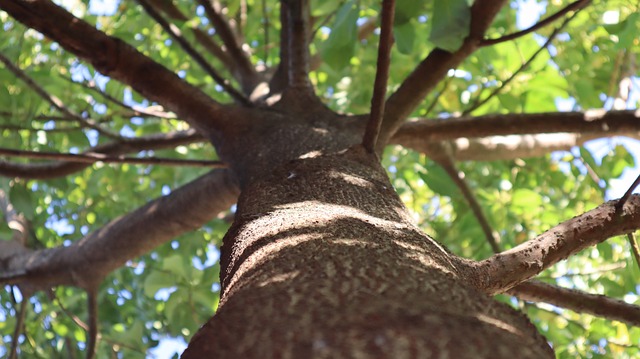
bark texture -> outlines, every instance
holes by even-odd
[[[251,358],[267,357],[298,358],[370,357],[409,358],[482,357],[507,358],[516,353],[522,358],[554,357],[550,347],[524,315],[492,299],[474,287],[475,270],[466,261],[453,255],[415,226],[389,181],[376,156],[368,153],[358,145],[346,149],[351,139],[357,141],[359,137],[342,128],[343,137],[335,136],[340,118],[320,120],[326,125],[321,132],[316,119],[294,120],[299,126],[280,126],[267,132],[281,137],[270,139],[281,144],[296,144],[283,152],[263,154],[260,163],[270,163],[271,169],[263,170],[260,177],[245,169],[239,168],[238,173],[246,173],[234,223],[225,238],[222,253],[222,296],[217,314],[194,336],[182,358],[224,357]],[[308,141],[285,141],[300,133],[325,133]]]

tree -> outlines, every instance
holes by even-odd
[[[637,138],[640,130],[632,86],[640,20],[636,5],[598,1],[548,2],[536,24],[519,31],[515,20],[522,17],[521,2],[485,1],[413,2],[393,1],[176,1],[142,0],[120,3],[111,15],[98,15],[95,2],[63,2],[63,8],[47,0],[0,0],[3,33],[0,37],[2,149],[0,207],[6,219],[0,243],[0,280],[8,290],[2,295],[3,341],[12,343],[8,356],[75,357],[82,351],[89,357],[137,357],[168,335],[191,339],[183,357],[511,357],[552,357],[548,339],[559,356],[634,356],[640,341],[637,272],[633,259],[634,233],[640,226],[640,197],[628,191],[623,198],[603,203],[611,182],[636,163],[624,146],[612,144],[603,156],[581,147],[588,140],[622,135]],[[573,112],[558,112],[556,103],[572,103]]]

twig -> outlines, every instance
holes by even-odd
[[[632,252],[636,261],[636,264],[640,270],[640,248],[634,234],[632,233],[628,233],[627,236],[631,249]]]
[[[625,193],[618,201],[616,204],[616,209],[619,210],[623,207],[625,203],[629,198],[637,186],[640,185],[640,174]]]
[[[482,100],[478,100],[474,102],[474,104],[463,112],[463,116],[469,114],[473,111],[486,103],[499,93],[524,70],[532,63],[543,50],[547,48],[564,27],[578,14],[577,10],[573,15],[565,19],[565,21],[552,32],[545,42],[534,54],[530,56],[528,60],[517,69],[510,77],[503,81],[501,85],[493,90],[487,97]]]
[[[66,107],[60,99],[48,93],[22,70],[16,66],[0,51],[0,60],[13,74],[24,82],[41,97],[65,115],[77,121],[84,126],[95,130],[107,137],[115,139],[123,139],[123,137],[118,134],[103,128],[92,120],[83,118],[83,117],[74,113]]]
[[[269,44],[269,18],[267,8],[266,0],[262,0],[261,3],[263,17],[264,23],[263,21],[264,29],[264,56],[263,60],[266,65],[268,65],[269,53],[269,49],[267,45]]]
[[[545,19],[540,21],[537,23],[526,29],[494,39],[485,39],[480,42],[480,46],[486,46],[493,45],[504,42],[516,39],[537,30],[550,24],[566,14],[571,11],[580,9],[586,6],[591,0],[577,0]]]
[[[97,162],[110,163],[124,163],[133,164],[156,165],[186,166],[199,167],[220,168],[227,167],[226,163],[219,161],[181,159],[163,158],[159,157],[139,158],[120,156],[111,156],[99,153],[93,153],[89,152],[81,154],[62,153],[54,152],[38,152],[4,148],[0,148],[0,155],[18,157],[40,159],[62,160],[68,162],[93,163]]]
[[[87,290],[88,314],[88,334],[86,354],[86,359],[93,359],[96,353],[96,346],[98,338],[98,314],[97,285]]]
[[[21,335],[27,308],[28,299],[23,296],[20,306],[15,326],[8,358],[11,359],[17,359],[17,351],[19,344],[19,336]]]
[[[251,104],[247,98],[237,90],[230,85],[228,81],[221,76],[204,58],[199,52],[188,43],[180,33],[179,29],[167,21],[145,0],[137,0],[138,2],[153,19],[182,47],[184,51],[192,57],[204,70],[210,76],[236,101],[246,106],[250,106]]]
[[[472,212],[476,218],[481,227],[486,239],[494,253],[498,253],[502,251],[499,245],[500,240],[497,235],[492,229],[478,201],[464,178],[457,169],[450,153],[444,148],[442,152],[444,155],[439,158],[434,159],[448,174],[462,193],[465,199],[471,208]]]
[[[379,42],[377,63],[371,107],[370,116],[362,143],[365,149],[370,153],[374,153],[380,131],[385,109],[386,88],[389,75],[390,59],[390,54],[393,43],[393,23],[395,8],[395,0],[383,0],[382,6],[380,38]]]
[[[97,87],[94,81],[84,82],[78,82],[74,81],[70,78],[65,76],[60,77],[75,85],[79,85],[94,92],[98,94],[107,100],[125,109],[132,111],[134,116],[145,116],[156,117],[166,119],[176,119],[175,115],[162,111],[156,111],[147,109],[137,108],[128,105],[114,97],[103,91]]]

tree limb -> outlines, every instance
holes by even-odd
[[[97,290],[98,286],[87,289],[88,323],[87,343],[86,354],[86,359],[91,359],[95,358],[98,336],[98,305]]]
[[[167,148],[203,141],[203,137],[193,129],[190,130],[163,134],[140,137],[123,142],[113,142],[93,147],[83,153],[85,154],[89,153],[100,154],[110,156],[116,156],[127,153],[138,152],[144,150],[151,150]],[[11,163],[0,159],[0,175],[12,178],[46,179],[62,177],[89,167],[92,163],[70,162],[60,162],[39,164],[27,164]]]
[[[615,320],[623,322],[633,326],[640,326],[640,306],[630,304],[620,300],[601,295],[597,295],[583,292],[575,289],[563,288],[542,282],[538,281],[527,281],[516,286],[507,291],[508,294],[513,295],[523,300],[534,302],[544,302],[580,313],[585,313],[605,318],[611,320]]]
[[[423,100],[427,95],[446,75],[449,70],[456,67],[473,52],[477,49],[487,29],[500,9],[506,4],[507,0],[476,0],[471,9],[471,17],[470,34],[464,42],[460,49],[452,53],[439,49],[434,49],[414,70],[388,99],[386,103],[386,110],[381,132],[381,139],[385,142],[391,137],[404,121]]]
[[[128,85],[151,100],[159,102],[195,127],[214,138],[219,138],[226,121],[232,121],[229,108],[222,106],[198,89],[179,78],[176,74],[139,52],[131,46],[116,38],[107,35],[48,0],[0,0],[0,8],[22,23],[42,33],[57,42],[65,49],[88,61],[101,73]]]
[[[495,255],[476,264],[480,289],[490,294],[502,293],[531,278],[552,265],[588,247],[604,241],[608,238],[629,233],[640,228],[640,195],[632,195],[621,210],[616,210],[615,201],[609,201],[592,210],[564,222],[552,228],[535,238],[504,252]]]
[[[19,338],[22,333],[25,318],[27,309],[28,298],[23,297],[20,303],[20,307],[17,313],[17,318],[11,343],[11,346],[9,350],[8,357],[10,359],[17,359],[17,352],[19,345]]]
[[[308,44],[309,22],[309,0],[281,0],[281,11],[287,19],[281,30],[287,32],[287,43],[283,45],[289,48],[287,52],[288,56],[282,60],[288,62],[288,86],[295,88],[310,88],[311,84],[308,77],[309,67],[309,49]]]
[[[640,133],[640,111],[619,111],[590,110],[583,112],[558,112],[526,114],[489,115],[474,117],[468,117],[441,119],[420,120],[403,124],[393,137],[393,143],[409,143],[415,141],[422,141],[427,142],[453,140],[460,138],[477,138],[481,137],[551,133],[563,133],[598,134],[603,137],[614,134],[619,135]]]
[[[206,174],[163,197],[158,198],[135,210],[119,218],[113,220],[106,225],[67,247],[62,246],[43,250],[21,252],[14,255],[6,252],[3,247],[7,241],[0,241],[0,283],[5,284],[27,283],[35,288],[46,288],[57,285],[73,285],[88,289],[96,285],[110,272],[122,266],[127,260],[141,255],[185,232],[197,229],[235,202],[239,193],[235,178],[229,169],[219,169]]]

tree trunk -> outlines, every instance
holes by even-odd
[[[492,299],[474,288],[476,275],[466,261],[455,256],[416,227],[390,183],[376,156],[365,152],[359,145],[339,153],[288,161],[262,176],[255,176],[243,186],[234,223],[225,238],[222,253],[222,293],[218,312],[193,338],[182,358],[336,358],[365,357],[388,358],[465,358],[470,357],[513,358],[533,358],[554,357],[546,341],[522,313]]]

